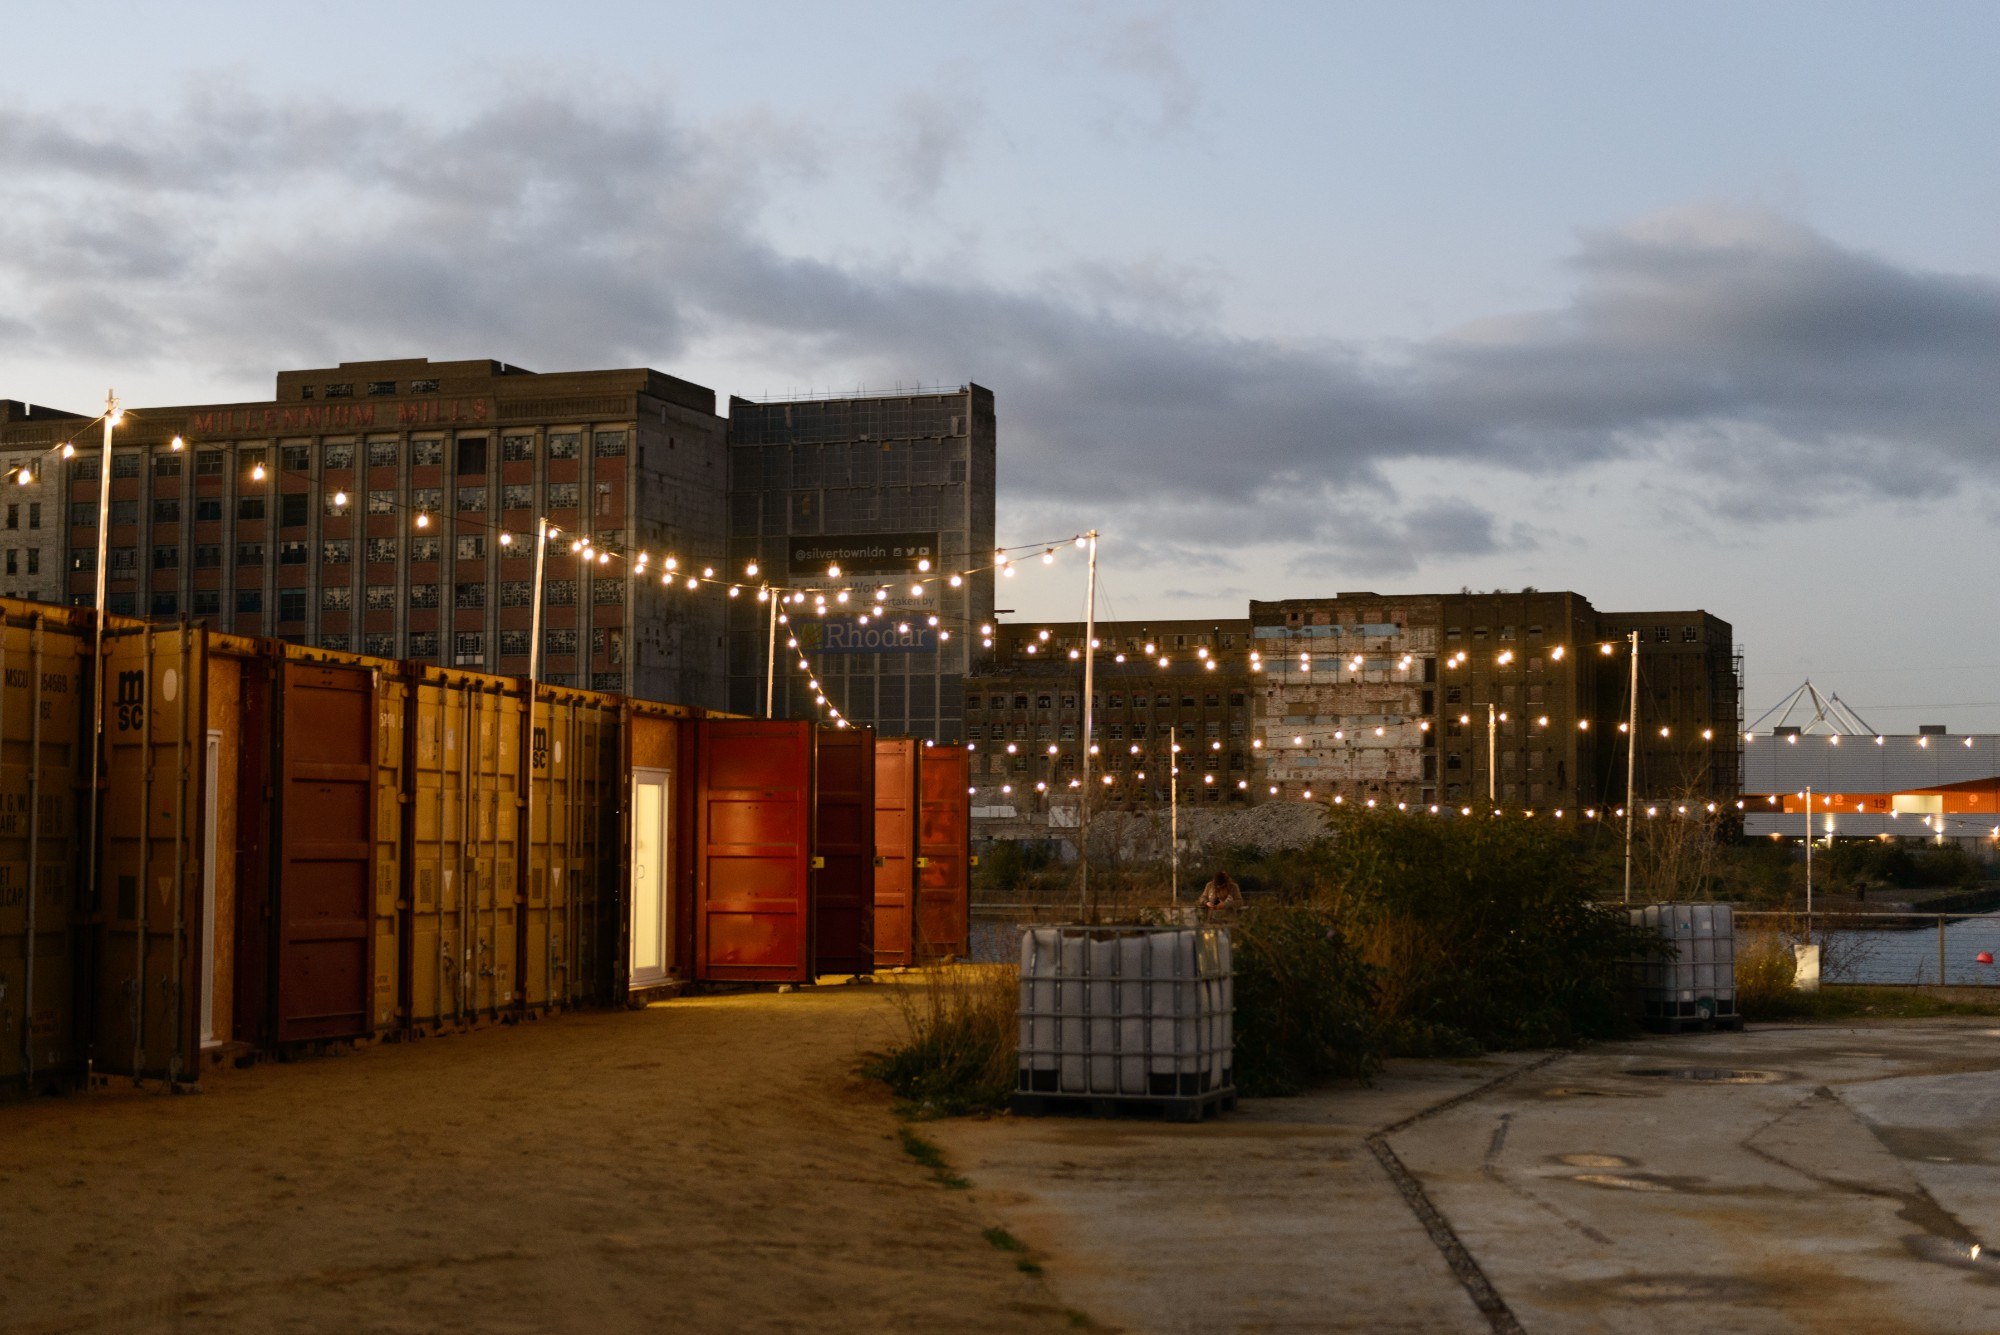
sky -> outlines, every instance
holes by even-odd
[[[1573,588],[1604,610],[1702,607],[1735,625],[1752,719],[1808,676],[1887,732],[1929,723],[2000,731],[2000,622],[1986,610],[2000,504],[2000,179],[1989,144],[2000,121],[2000,6],[1836,3],[788,4],[106,4],[11,4],[3,5],[14,74],[0,88],[0,396],[89,410],[112,385],[132,405],[268,398],[276,370],[392,356],[489,357],[544,371],[646,365],[743,397],[980,382],[997,395],[1003,544],[1101,531],[1103,615],[1242,617],[1248,600],[1352,591]],[[1022,617],[1076,617],[1082,586],[1071,561],[1009,586]]]

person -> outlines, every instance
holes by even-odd
[[[1239,885],[1224,871],[1218,871],[1205,888],[1199,900],[1199,906],[1206,918],[1231,917],[1244,906]]]

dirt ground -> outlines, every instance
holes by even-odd
[[[981,1236],[991,1224],[976,1194],[942,1186],[904,1151],[887,1095],[852,1074],[858,1054],[889,1036],[896,1019],[881,987],[833,987],[803,992],[679,1000],[638,1012],[589,1014],[220,1075],[197,1097],[118,1093],[0,1106],[0,1332],[282,1329],[294,1331],[1054,1331],[1073,1322],[1045,1282]]]

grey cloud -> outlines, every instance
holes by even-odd
[[[933,90],[908,93],[898,102],[889,186],[892,192],[905,206],[916,207],[929,204],[943,188],[949,171],[964,158],[983,110],[970,94],[962,90],[949,92]]]
[[[1102,63],[1106,69],[1138,80],[1157,102],[1146,127],[1153,134],[1167,134],[1188,127],[1201,101],[1200,87],[1176,49],[1169,20],[1161,13],[1129,17],[1106,33],[1101,42]]]
[[[1598,461],[1656,460],[1716,515],[1774,520],[1773,488],[1805,505],[1840,505],[1860,496],[1937,497],[1974,477],[2000,438],[2000,285],[1987,278],[1917,272],[1849,249],[1783,219],[1710,207],[1584,235],[1573,258],[1574,294],[1561,308],[1496,318],[1389,350],[1231,335],[1215,326],[1211,275],[1155,262],[1076,267],[1012,288],[780,252],[761,235],[761,218],[788,178],[817,168],[809,138],[769,125],[680,123],[666,107],[530,97],[498,100],[453,125],[386,110],[328,110],[206,99],[125,124],[0,111],[0,167],[10,174],[10,212],[0,220],[0,350],[39,356],[168,357],[180,365],[267,366],[390,353],[494,355],[545,368],[673,362],[713,339],[769,364],[778,383],[981,379],[1001,394],[1004,488],[1026,508],[1090,499],[1098,513],[1185,515],[1191,547],[1258,536],[1310,542],[1352,568],[1520,548],[1533,540],[1470,503],[1400,502],[1382,470],[1392,464],[1426,494],[1449,494],[1461,463],[1568,476]]]

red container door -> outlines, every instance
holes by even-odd
[[[813,821],[813,725],[808,721],[704,720],[699,724],[696,915],[696,978],[705,981],[808,982],[812,966],[809,868]]]
[[[872,729],[822,730],[816,733],[816,823],[812,885],[814,968],[820,974],[863,974],[872,970],[874,962],[875,749]]]
[[[363,1036],[369,1032],[371,1000],[370,948],[373,931],[373,806],[375,719],[372,671],[289,661],[282,668],[279,772],[281,831],[278,885],[277,1040],[280,1044],[326,1038]]]
[[[911,948],[917,850],[917,790],[919,742],[908,739],[878,739],[875,743],[875,841],[873,950],[877,967],[907,966],[916,962]]]
[[[916,921],[918,961],[969,955],[970,777],[969,754],[960,747],[931,747],[923,750],[920,771],[921,807],[919,823],[918,905]]]

